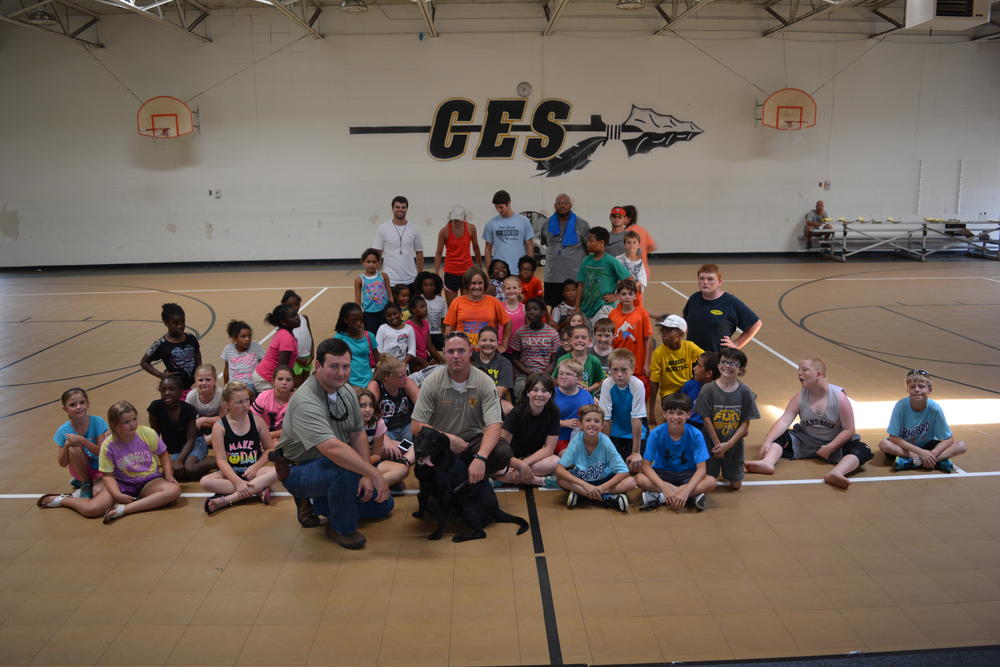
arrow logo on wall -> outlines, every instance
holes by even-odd
[[[519,140],[513,133],[533,133],[523,144],[524,155],[536,162],[537,176],[557,177],[585,168],[599,149],[611,141],[622,141],[629,157],[650,152],[656,148],[666,148],[680,141],[690,141],[705,131],[694,123],[633,104],[627,118],[620,124],[607,124],[600,115],[592,115],[589,123],[574,124],[567,123],[572,105],[562,100],[552,99],[544,100],[537,105],[528,125],[511,122],[524,119],[526,99],[489,100],[485,120],[480,124],[472,122],[476,107],[474,102],[461,98],[452,98],[439,105],[433,125],[413,126],[351,126],[349,134],[402,134],[413,133],[430,134],[429,151],[436,160],[452,160],[462,157],[471,146],[470,135],[479,134],[480,140],[473,153],[473,159],[511,159]],[[560,152],[568,133],[601,133],[586,138]]]

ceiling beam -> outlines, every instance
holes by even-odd
[[[435,38],[439,36],[434,20],[435,10],[430,0],[415,0],[426,27],[426,34]]]
[[[653,34],[658,35],[674,30],[679,23],[687,18],[695,12],[714,1],[715,0],[697,0],[672,20],[668,20],[666,24]]]
[[[213,42],[210,38],[204,35],[194,32],[193,28],[202,21],[198,19],[189,26],[172,22],[149,11],[146,11],[124,0],[97,0],[103,4],[120,8],[137,14],[149,20],[185,33],[205,42]]]
[[[0,16],[0,22],[36,31],[45,33],[74,41],[81,44],[98,48],[104,48],[104,44],[99,42],[92,41],[76,36],[85,29],[91,27],[97,20],[93,19],[81,29],[79,29],[71,34],[66,34],[27,23],[4,16]]]
[[[304,18],[297,15],[278,0],[272,0],[263,4],[269,4],[283,14],[290,20],[295,23],[318,39],[322,39],[324,37],[319,31],[312,27],[313,21],[307,22]],[[297,0],[301,2],[304,0]]]
[[[548,36],[552,33],[556,23],[569,0],[557,0],[558,3],[553,11],[549,11],[547,3],[545,6],[548,17],[548,22],[542,34],[544,36]]]
[[[852,7],[863,0],[843,0],[835,3],[828,0],[822,0],[823,6],[813,10],[797,18],[789,20],[783,19],[779,16],[779,20],[784,21],[783,25],[768,29],[762,35],[766,36],[777,33],[810,20],[823,16],[841,8]],[[765,9],[776,16],[776,13],[769,7]]]
[[[27,13],[45,6],[55,1],[53,0],[42,0],[42,1],[28,6],[21,9],[5,16],[12,19],[20,15]]]

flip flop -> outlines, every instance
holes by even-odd
[[[60,506],[63,499],[64,499],[72,496],[69,494],[43,494],[37,501],[37,506],[41,508],[55,508]]]
[[[109,524],[123,516],[125,512],[125,504],[115,504],[107,511],[103,519],[103,524]]]
[[[261,501],[264,505],[269,505],[272,493],[271,487],[267,487],[258,494]]]

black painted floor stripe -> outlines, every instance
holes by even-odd
[[[536,556],[536,567],[539,584],[550,661],[551,665],[562,665],[563,663],[556,618],[545,556]]]
[[[530,487],[525,488],[526,502],[528,512],[534,551],[535,554],[544,554],[544,548],[534,495],[534,489]]]
[[[109,321],[105,321],[97,325],[84,330],[49,345],[0,367],[0,371],[4,370],[33,357],[43,352],[90,332],[107,325]]]
[[[544,549],[533,487],[525,488],[526,502],[531,530],[536,561],[536,569],[542,606],[550,665],[563,665],[560,640],[546,558],[543,554]]]

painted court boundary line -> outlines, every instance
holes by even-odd
[[[889,476],[861,477],[851,477],[852,483],[873,482],[924,481],[956,479],[964,479],[988,477],[1000,477],[1000,471],[985,471],[983,472],[966,472],[962,474],[895,475]],[[775,486],[821,484],[825,483],[822,478],[807,479],[743,481],[743,486]],[[43,493],[8,493],[0,495],[0,500],[27,499],[38,499]],[[182,498],[208,498],[214,494],[204,492],[181,493]],[[519,487],[505,487],[494,490],[499,493],[516,493],[521,491]],[[407,490],[393,494],[394,496],[405,495],[416,495],[418,490]],[[559,489],[533,488],[532,491],[547,492],[557,492],[566,490]],[[290,493],[277,491],[272,493],[272,497],[291,497]],[[718,486],[727,486],[721,481]]]
[[[798,364],[782,354],[762,341],[755,337],[752,341],[766,350],[779,359],[793,368],[798,370]],[[669,289],[682,298],[687,300],[688,296],[683,293],[664,281],[658,283]]]
[[[57,296],[94,295],[150,294],[164,293],[162,290],[119,290],[117,291],[91,291],[69,292],[37,293],[13,293],[3,294],[4,297],[34,297]],[[226,292],[284,291],[289,288],[281,287],[251,287],[247,288],[223,288],[179,290],[170,290],[169,293],[182,294]],[[294,290],[323,289],[352,289],[354,286],[318,286],[296,287],[290,288]]]

